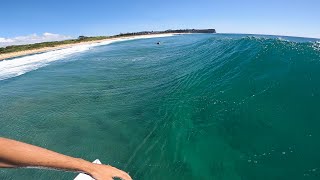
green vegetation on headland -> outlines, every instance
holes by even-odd
[[[30,50],[43,48],[48,47],[53,47],[66,44],[73,44],[77,43],[93,41],[106,39],[109,37],[105,36],[89,37],[82,36],[78,36],[80,37],[77,39],[73,39],[61,41],[45,42],[32,44],[22,45],[16,45],[4,47],[0,48],[0,54],[3,53],[10,53],[14,52]]]
[[[157,34],[161,34],[182,33],[216,33],[216,30],[214,29],[180,29],[178,30],[174,30],[158,31],[144,31],[140,32],[126,33],[122,33],[118,35],[112,36],[113,37],[119,37],[128,36],[145,35]]]
[[[111,36],[98,36],[92,37],[80,36],[76,39],[65,40],[63,41],[45,42],[32,44],[22,45],[14,45],[0,48],[0,54],[11,53],[15,52],[31,50],[49,47],[53,47],[61,45],[74,44],[83,42],[87,42],[101,40],[119,37],[127,37],[141,35],[163,34],[174,33],[216,33],[215,29],[179,29],[181,30],[176,30],[156,31],[148,31],[129,33],[122,33],[117,35]]]

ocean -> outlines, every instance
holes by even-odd
[[[320,179],[320,42],[316,39],[289,37],[237,34],[192,34],[158,38],[124,41],[89,47],[83,47],[11,59],[6,61],[0,61],[0,136],[15,139],[47,148],[58,152],[92,161],[97,159],[128,172],[134,179],[141,180],[274,180],[283,180]],[[0,169],[0,179],[72,179],[78,174],[69,172],[29,169]],[[160,41],[160,45],[155,44]]]

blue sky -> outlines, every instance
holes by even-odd
[[[82,35],[110,35],[122,32],[126,32],[146,30],[160,30],[182,28],[214,28],[221,33],[246,33],[269,34],[311,37],[315,37],[320,38],[320,0],[1,0],[0,7],[0,37],[5,38],[12,38],[18,36],[23,36],[36,33],[41,35],[46,32],[75,37]]]

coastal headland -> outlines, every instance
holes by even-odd
[[[146,38],[160,37],[169,36],[177,34],[206,33],[216,33],[215,29],[181,29],[179,30],[153,31],[147,31],[128,33],[122,33],[117,35],[111,36],[96,36],[94,37],[80,36],[76,39],[65,40],[63,41],[45,42],[33,44],[8,46],[0,48],[0,60],[4,60],[17,57],[35,54],[40,53],[57,50],[67,48],[73,47],[78,45],[91,44],[106,42],[111,41],[111,42],[116,41],[135,39]]]

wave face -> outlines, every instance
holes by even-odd
[[[0,81],[0,131],[3,136],[19,139],[75,156],[91,160],[98,158],[103,162],[128,171],[136,179],[172,180],[177,179],[259,180],[278,179],[318,179],[320,172],[320,130],[320,115],[319,111],[320,95],[320,46],[319,41],[312,39],[267,36],[215,34],[211,35],[200,34],[198,35],[182,35],[160,39],[152,39],[121,42],[97,48],[92,52],[84,53],[78,56],[76,61],[64,61],[21,76],[11,81]],[[1,65],[0,78],[9,78],[62,58],[70,59],[67,52],[52,52],[52,57],[47,59],[37,54],[38,59],[25,57],[13,64]],[[72,179],[73,174],[32,170],[18,171],[1,170],[0,179],[11,177],[36,179],[40,177],[58,179]],[[161,40],[160,46],[155,44]],[[4,72],[9,67],[10,72]]]

